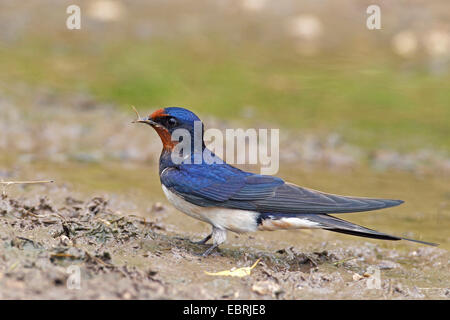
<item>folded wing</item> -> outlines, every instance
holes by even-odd
[[[186,166],[182,168],[170,168],[161,174],[161,180],[169,189],[190,202],[202,206],[212,206],[257,211],[263,213],[310,214],[345,213],[367,211],[387,208],[401,204],[403,201],[397,200],[351,197],[326,193],[286,183],[281,179],[276,177],[252,174],[227,165],[209,166],[203,169],[199,166]]]

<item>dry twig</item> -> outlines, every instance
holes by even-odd
[[[3,187],[2,188],[2,195],[3,197],[6,196],[6,188],[11,185],[20,184],[35,184],[52,183],[55,181],[53,180],[46,180],[28,181],[5,181],[1,180],[0,183]]]
[[[132,121],[132,123],[136,123],[137,121],[141,119],[141,118],[136,108],[132,105],[131,107],[132,107],[135,112],[137,116],[137,119]]]

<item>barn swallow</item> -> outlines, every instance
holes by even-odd
[[[212,237],[213,243],[202,255],[208,256],[213,250],[226,241],[227,231],[239,233],[293,229],[320,229],[357,236],[385,240],[407,240],[429,245],[436,245],[432,243],[386,234],[360,226],[330,215],[344,213],[368,211],[392,207],[402,204],[403,200],[397,200],[342,196],[314,190],[286,182],[278,177],[245,172],[224,162],[208,164],[204,161],[184,163],[173,162],[172,154],[178,142],[172,139],[172,133],[177,129],[186,129],[189,133],[194,147],[194,122],[201,123],[201,148],[192,149],[190,155],[192,161],[196,154],[202,156],[206,148],[203,139],[203,125],[197,116],[186,108],[168,107],[156,111],[146,118],[138,118],[135,122],[147,124],[154,128],[161,139],[163,146],[159,161],[159,173],[163,191],[169,201],[181,212],[212,225],[212,232],[197,244],[206,244]]]

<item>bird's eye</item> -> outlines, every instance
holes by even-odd
[[[176,119],[174,118],[169,118],[168,121],[168,125],[171,127],[175,127],[177,124],[178,123]]]

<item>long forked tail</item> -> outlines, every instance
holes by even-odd
[[[260,216],[258,224],[258,229],[261,230],[270,231],[284,229],[300,229],[304,228],[323,229],[335,232],[357,236],[385,240],[405,240],[433,246],[437,246],[438,244],[391,235],[383,233],[367,228],[358,225],[326,214],[265,214]]]
[[[367,228],[360,226],[338,218],[324,214],[320,215],[315,215],[309,218],[314,222],[318,223],[320,228],[331,231],[341,233],[363,237],[385,240],[405,240],[423,244],[432,246],[436,246],[439,244],[407,238],[395,236],[383,233]]]

